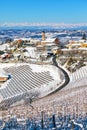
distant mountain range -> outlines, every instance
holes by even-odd
[[[87,23],[83,23],[73,24],[59,23],[31,23],[25,22],[27,23],[6,23],[0,24],[0,28],[33,28],[31,29],[35,28],[33,29],[38,28],[39,29],[44,28],[48,28],[61,29],[68,29],[66,28],[75,29],[86,29],[87,31]]]

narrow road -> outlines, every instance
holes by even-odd
[[[56,60],[56,55],[53,55],[53,60],[52,58],[53,62],[53,65],[60,69],[63,73],[65,77],[65,81],[64,84],[54,91],[53,93],[60,90],[64,87],[69,83],[70,79],[66,71],[59,66],[58,65],[58,64]]]

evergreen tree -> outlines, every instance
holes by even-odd
[[[86,34],[84,33],[82,37],[83,40],[86,40]]]

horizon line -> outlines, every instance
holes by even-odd
[[[5,23],[0,23],[0,27],[21,27],[25,26],[26,27],[31,26],[35,26],[39,27],[40,26],[45,26],[43,27],[47,26],[50,27],[48,26],[55,27],[75,27],[79,26],[77,27],[83,26],[87,26],[87,23],[68,23],[60,22],[62,23],[55,22],[57,23],[53,23],[49,22],[51,23],[43,22],[3,22]]]

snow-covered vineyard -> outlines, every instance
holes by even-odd
[[[75,104],[79,103],[79,110],[81,106],[81,108],[84,108],[84,111],[83,109],[81,110],[83,113],[87,111],[87,102],[86,98],[87,88],[87,80],[86,82],[87,76],[87,66],[81,68],[71,74],[69,72],[70,82],[59,91],[52,93],[53,92],[63,85],[64,81],[66,80],[64,76],[63,72],[56,67],[51,65],[40,65],[30,64],[24,63],[26,64],[3,64],[3,67],[1,64],[1,67],[5,72],[11,76],[12,77],[3,84],[1,84],[0,91],[0,102],[1,100],[0,106],[3,107],[1,106],[7,107],[17,102],[17,101],[21,101],[23,99],[27,99],[29,95],[31,95],[32,92],[33,99],[36,94],[38,98],[38,100],[34,101],[33,104],[34,107],[38,106],[38,108],[41,107],[42,109],[46,109],[45,107],[48,105],[51,109],[53,108],[52,105],[54,101],[55,103],[55,109],[60,108],[60,106],[62,106],[60,110],[58,110],[62,112],[62,107],[68,105],[69,105],[71,113],[73,111],[72,108],[75,109]],[[48,96],[46,95],[51,94]],[[21,112],[20,110],[19,114]],[[44,108],[43,106],[44,103]]]
[[[38,93],[38,97],[42,97],[47,95],[57,89],[63,83],[64,77],[63,73],[57,68],[51,65],[44,65],[26,64],[3,64],[2,67],[6,74],[10,75],[10,79],[5,82],[6,83],[1,84],[0,91],[0,96],[1,106],[8,106],[26,97],[26,95],[32,93],[34,97],[35,92],[37,95]]]
[[[23,63],[23,64],[18,63],[16,64],[10,63],[12,64],[1,64],[2,74],[1,76],[6,76],[6,77],[10,75],[10,78],[5,82],[2,84],[1,82],[0,93],[0,102],[1,100],[0,106],[2,109],[5,108],[5,111],[1,110],[0,113],[0,117],[4,119],[5,120],[11,119],[12,118],[13,123],[16,118],[18,123],[22,123],[21,122],[26,124],[25,122],[29,117],[29,119],[34,119],[35,118],[38,122],[36,126],[37,128],[39,124],[40,129],[42,129],[41,119],[43,115],[44,117],[44,121],[43,119],[44,124],[43,127],[49,127],[50,129],[50,124],[47,125],[45,121],[46,119],[49,120],[49,117],[53,119],[52,115],[55,114],[55,126],[51,126],[51,128],[62,128],[60,129],[67,127],[69,129],[73,128],[72,123],[72,119],[76,120],[75,121],[74,124],[78,122],[78,119],[81,119],[81,127],[78,125],[74,127],[82,128],[87,128],[86,123],[87,103],[87,80],[86,82],[87,76],[87,66],[82,67],[74,72],[72,73],[71,73],[67,71],[68,75],[69,75],[70,81],[68,84],[58,91],[57,91],[59,87],[61,87],[64,83],[67,77],[66,78],[62,70],[52,65],[40,65]],[[58,123],[60,118],[58,117],[64,118],[66,115],[66,117],[70,116],[70,120],[66,120],[68,124],[67,126],[64,125],[65,120],[64,119],[63,126]],[[30,94],[32,99],[37,97],[37,100],[33,100],[33,101],[30,105]],[[28,128],[31,130],[33,126],[29,125]],[[85,123],[82,122],[82,120],[86,120],[85,121]],[[27,125],[23,125],[20,129],[23,129],[21,128]],[[32,120],[31,121],[34,123],[34,121]],[[64,70],[64,66],[62,69]],[[18,127],[17,124],[16,127]],[[53,123],[52,121],[51,124]]]

